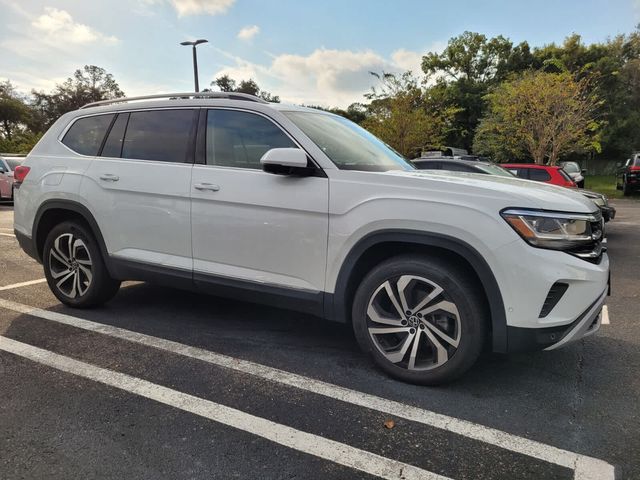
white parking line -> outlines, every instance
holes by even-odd
[[[606,305],[604,305],[602,309],[601,318],[601,324],[604,325],[609,325],[610,323],[609,315],[608,310],[608,306]]]
[[[29,286],[32,285],[46,282],[46,278],[42,278],[40,279],[32,280],[23,282],[0,287],[0,291],[9,290],[25,286]]]
[[[287,447],[354,469],[385,479],[451,480],[445,477],[405,463],[394,460],[335,441],[302,431],[219,404],[128,375],[102,368],[4,337],[0,335],[0,349],[41,364],[138,395],[258,436]]]
[[[15,235],[13,234],[6,233],[0,232],[0,236],[4,236],[11,237],[15,238]]]
[[[447,431],[511,451],[574,470],[574,480],[614,480],[614,467],[604,461],[551,446],[468,421],[419,408],[321,381],[260,364],[219,354],[203,349],[156,337],[55,312],[40,309],[0,298],[0,307],[14,311],[155,348],[202,361],[345,402],[374,410]]]

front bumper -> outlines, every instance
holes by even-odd
[[[595,333],[599,330],[601,323],[601,315],[608,293],[608,288],[599,297],[595,302],[591,305],[569,325],[545,328],[530,328],[508,327],[508,343],[510,352],[517,352],[543,350],[552,350],[563,347]]]

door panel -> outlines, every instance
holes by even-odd
[[[194,165],[192,180],[192,237],[195,278],[200,273],[314,292],[324,291],[328,226],[328,179],[324,177],[301,177],[270,174],[260,170],[259,158],[270,148],[297,146],[292,139],[269,119],[253,113],[229,110],[210,110],[207,116],[206,145],[206,165]]]
[[[101,229],[109,254],[117,258],[192,271],[191,231],[190,226],[190,197],[192,164],[197,110],[187,109],[160,109],[118,114],[104,143],[103,152],[124,158],[98,156],[94,158],[81,185],[81,194],[95,215]]]

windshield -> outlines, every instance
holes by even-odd
[[[571,162],[567,162],[562,165],[562,168],[568,173],[580,173],[580,168],[577,163]]]
[[[8,158],[10,159],[5,159],[9,167],[12,171],[18,166],[22,163],[22,160],[14,159]]]
[[[515,174],[510,171],[500,166],[491,164],[477,164],[476,167],[477,169],[489,174],[514,178]]]
[[[315,143],[330,159],[339,169],[367,171],[412,170],[416,169],[409,162],[383,142],[369,132],[350,121],[342,117],[318,113],[292,111],[283,113]]]

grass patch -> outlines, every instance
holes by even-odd
[[[623,194],[621,190],[616,190],[616,183],[615,176],[611,175],[609,176],[601,175],[595,175],[585,177],[585,189],[586,189],[601,193],[610,198],[623,198]]]

